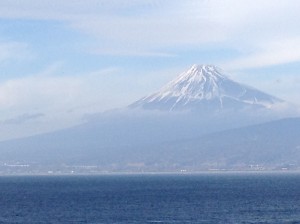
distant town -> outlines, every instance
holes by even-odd
[[[214,168],[213,164],[212,166],[193,167],[189,166],[185,167],[181,167],[177,164],[171,164],[174,166],[171,167],[155,165],[151,166],[147,166],[143,164],[127,164],[123,165],[111,164],[108,166],[86,165],[71,165],[61,164],[60,166],[54,165],[56,166],[37,164],[6,163],[0,163],[0,175],[90,175],[113,174],[131,173],[135,174],[150,173],[156,174],[163,173],[175,173],[179,174],[190,173],[213,172],[222,172],[265,171],[300,171],[300,167],[293,164],[280,165],[271,167],[257,164],[249,165],[243,165],[235,167]]]

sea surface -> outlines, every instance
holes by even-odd
[[[276,223],[300,223],[300,173],[290,173],[203,173],[205,174],[165,175],[110,175],[88,176],[20,176],[0,177],[0,223],[109,223],[205,223]]]

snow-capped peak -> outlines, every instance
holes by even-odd
[[[182,73],[176,78],[163,87],[160,91],[149,96],[145,97],[129,106],[132,107],[141,107],[145,109],[179,110],[193,109],[208,110],[222,110],[223,108],[227,109],[249,107],[261,107],[268,108],[277,102],[281,102],[281,100],[248,86],[236,82],[230,79],[217,67],[213,65],[197,65],[195,64],[185,72]]]
[[[228,78],[221,74],[219,69],[215,66],[211,65],[193,65],[189,70],[183,73],[164,87],[159,92],[161,96],[169,96],[189,98],[193,98],[200,99],[204,98],[209,99],[215,97],[219,94],[219,83]]]
[[[220,69],[213,65],[197,65],[195,64],[187,71],[181,74],[178,78],[174,80],[176,82],[185,80],[196,81],[200,82],[202,80],[206,81],[204,80],[211,78],[215,79],[218,78],[226,78],[220,73]]]

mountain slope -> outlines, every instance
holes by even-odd
[[[101,144],[102,139],[98,135],[92,136],[85,136],[79,141],[75,141],[79,134],[71,135],[51,135],[25,139],[12,142],[4,142],[0,143],[1,153],[1,162],[5,161],[11,164],[34,164],[42,167],[49,165],[58,167],[69,166],[97,166],[100,170],[119,171],[136,171],[142,169],[146,171],[174,171],[185,170],[196,171],[214,169],[233,169],[237,170],[248,169],[252,166],[258,166],[267,169],[275,169],[288,166],[300,169],[300,118],[288,118],[257,125],[223,131],[204,135],[185,140],[181,139],[165,142],[148,142],[147,144],[140,142],[136,144]],[[111,140],[116,141],[119,135],[114,135]],[[80,128],[81,134],[85,134],[90,133],[91,129],[86,133]],[[139,168],[131,165],[133,164],[139,164]],[[63,142],[60,138],[64,138]]]
[[[210,113],[215,111],[238,110],[248,108],[252,109],[259,108],[270,108],[277,103],[284,102],[281,100],[256,89],[236,82],[230,79],[220,72],[220,69],[212,65],[193,65],[188,71],[183,73],[165,86],[158,92],[139,100],[129,106],[131,108],[137,108],[163,110],[170,111],[191,110],[204,111]]]
[[[220,169],[224,168],[229,169],[247,169],[254,165],[265,169],[285,167],[300,169],[300,118],[287,118],[262,124],[218,132],[187,140],[167,143],[161,146],[161,150],[168,159],[170,164],[185,164],[186,168],[197,169],[211,169],[215,168]]]

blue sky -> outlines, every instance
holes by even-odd
[[[194,64],[206,63],[218,65],[233,79],[253,86],[298,105],[298,98],[300,91],[300,2],[296,0],[182,0],[63,0],[45,0],[41,1],[31,0],[1,0],[0,6],[0,140],[54,130],[80,123],[85,115],[125,106],[133,101],[158,89],[168,81]]]

